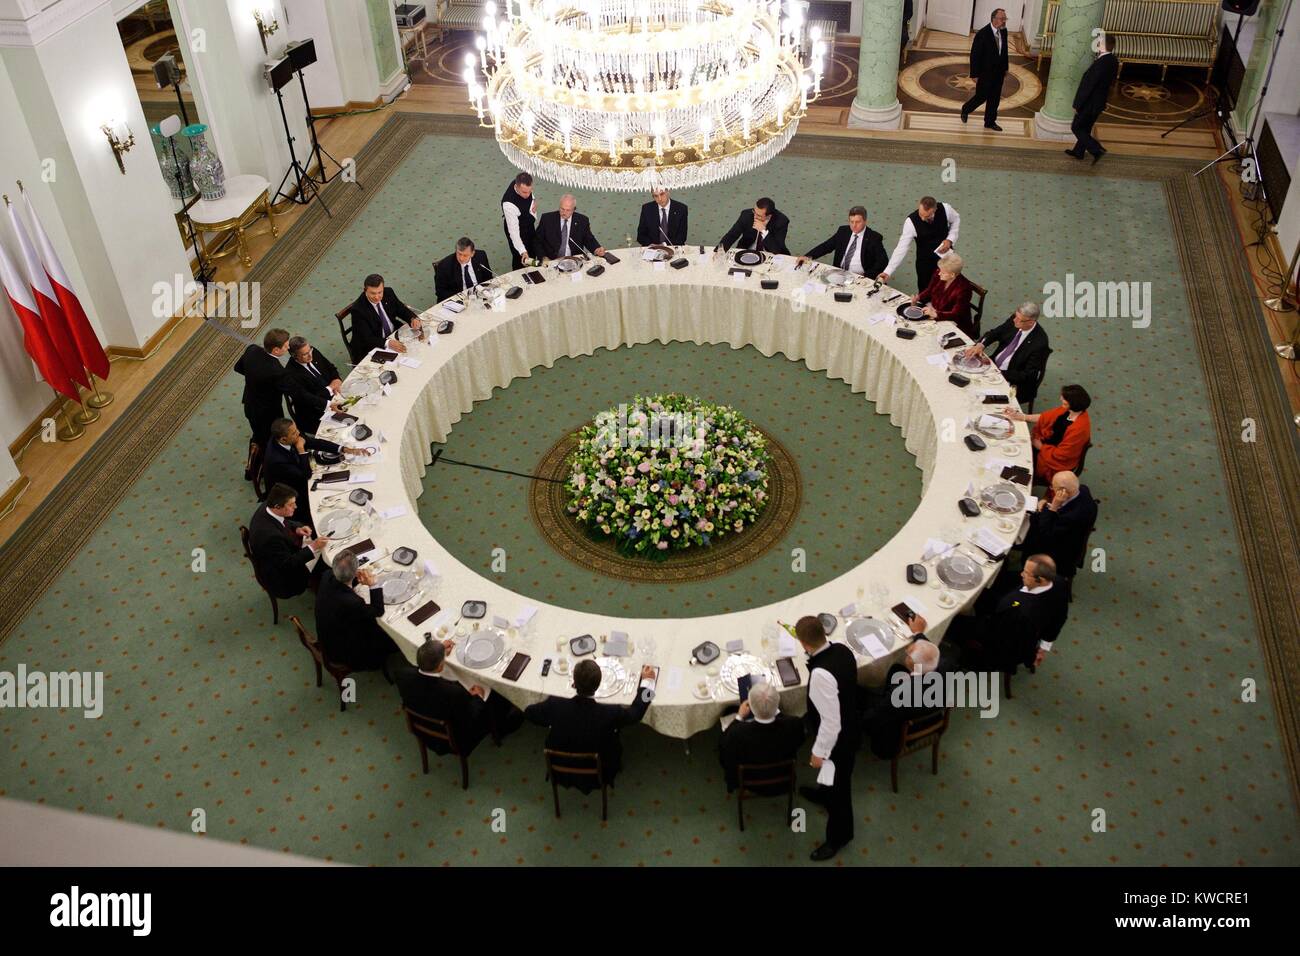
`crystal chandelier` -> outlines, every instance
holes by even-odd
[[[496,4],[488,2],[476,54],[466,54],[464,78],[481,125],[492,128],[502,151],[516,167],[565,186],[616,191],[644,191],[654,185],[689,187],[718,181],[754,169],[780,152],[793,136],[809,102],[819,96],[827,47],[816,28],[806,33],[811,53],[804,64],[806,3],[796,0],[506,0],[505,15],[498,20]]]

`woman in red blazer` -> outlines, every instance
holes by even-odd
[[[1053,476],[1060,471],[1076,472],[1085,449],[1090,443],[1090,419],[1087,411],[1092,399],[1081,385],[1068,385],[1061,389],[1061,405],[1039,414],[1031,415],[1008,409],[1007,415],[1014,420],[1024,421],[1033,424],[1032,441],[1035,452],[1035,477],[1050,486]]]
[[[964,261],[955,252],[939,259],[938,267],[927,287],[912,297],[912,303],[923,305],[925,314],[936,320],[954,322],[957,328],[972,340],[979,338],[971,313],[973,286],[961,273]]]

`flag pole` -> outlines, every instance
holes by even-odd
[[[68,410],[65,398],[55,389],[56,399],[64,416],[65,424],[57,429],[56,436],[61,442],[71,442],[85,435],[85,429]]]
[[[82,426],[91,424],[99,420],[100,414],[98,410],[87,406],[87,401],[85,397],[81,395],[80,388],[77,388],[78,394],[78,400],[81,406],[81,410],[76,412],[69,413],[70,420]]]
[[[106,389],[101,392],[98,386],[98,382],[95,375],[88,369],[86,371],[90,378],[93,391],[91,395],[85,398],[84,402],[92,409],[100,409],[105,407],[112,403],[114,397],[113,393]]]

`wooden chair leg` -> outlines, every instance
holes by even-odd
[[[552,783],[555,813],[557,819],[561,818],[560,803],[558,795],[558,783],[553,775]]]
[[[322,687],[323,681],[323,676],[322,667],[320,661],[315,661],[316,681],[316,685],[318,688]]]
[[[602,805],[602,814],[601,818],[603,823],[607,821],[607,787],[603,782],[601,787]]]
[[[274,595],[269,595],[273,610],[273,625],[278,625],[278,602]]]
[[[420,742],[420,746],[422,765],[422,772],[427,775],[429,771],[428,752],[426,743],[421,738]]]
[[[898,794],[898,770],[899,760],[896,755],[891,761],[891,782],[893,793]]]
[[[462,785],[462,790],[468,790],[469,782],[469,771],[467,758],[463,755],[459,755],[461,769]]]
[[[743,801],[743,788],[738,788],[737,793],[737,797],[739,824],[740,831],[743,832],[745,828]]]

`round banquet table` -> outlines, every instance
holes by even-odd
[[[420,316],[430,327],[444,317],[455,320],[452,332],[409,343],[407,353],[384,366],[365,360],[351,372],[344,388],[389,367],[398,380],[349,409],[376,433],[364,442],[344,437],[344,426],[321,425],[320,437],[380,448],[376,461],[348,465],[357,485],[319,484],[309,494],[315,520],[334,507],[355,507],[339,496],[359,486],[374,493],[364,534],[326,547],[326,561],[341,548],[368,536],[380,557],[403,545],[419,553],[413,565],[442,611],[416,626],[406,619],[416,605],[391,611],[380,622],[411,662],[425,634],[456,623],[463,600],[486,601],[485,628],[501,617],[511,624],[528,608],[537,610],[524,627],[506,632],[507,652],[496,667],[476,671],[462,664],[456,649],[447,658],[449,673],[464,683],[478,683],[524,707],[549,695],[572,696],[571,671],[540,676],[542,659],[573,656],[557,652],[557,640],[625,631],[633,652],[621,660],[631,675],[647,662],[660,666],[657,688],[644,722],[665,735],[684,739],[712,725],[737,698],[712,679],[713,695],[701,700],[697,687],[709,669],[692,663],[691,649],[709,639],[723,649],[731,640],[768,662],[779,655],[773,624],[821,612],[853,611],[889,621],[898,633],[886,656],[858,656],[861,676],[880,675],[904,650],[903,629],[886,609],[908,597],[923,611],[931,640],[940,641],[952,617],[971,604],[996,575],[999,564],[982,566],[979,586],[955,593],[956,606],[941,608],[935,587],[907,583],[906,565],[920,561],[928,541],[956,528],[964,538],[983,526],[1008,542],[1017,534],[990,512],[966,519],[957,500],[998,480],[999,461],[1032,469],[1028,427],[1019,421],[1009,439],[987,439],[987,450],[972,452],[965,443],[980,388],[1011,392],[995,367],[963,388],[950,383],[933,323],[916,323],[921,332],[911,341],[895,335],[896,290],[885,287],[868,299],[871,284],[859,279],[849,303],[837,302],[828,288],[786,259],[770,261],[747,276],[730,276],[731,258],[690,253],[686,269],[643,261],[641,249],[629,249],[599,277],[544,268],[545,283],[527,286],[519,271],[497,281],[525,288],[518,299],[496,298],[490,309],[472,296],[464,313],[452,314],[436,304]],[[801,594],[763,607],[693,618],[616,618],[547,604],[506,588],[509,576],[487,577],[461,563],[419,519],[416,502],[432,452],[473,404],[536,368],[605,348],[671,341],[752,346],[768,358],[777,353],[851,385],[898,426],[922,473],[922,500],[896,536],[850,571]],[[795,656],[801,684],[782,690],[782,709],[798,715],[806,708],[807,671],[802,653]],[[533,658],[517,682],[504,679],[500,670],[517,649]],[[630,703],[636,687],[632,681],[604,703]],[[846,620],[841,616],[831,640],[845,640]],[[780,281],[775,291],[759,287],[764,276]],[[393,567],[390,556],[379,558],[376,568]],[[1012,515],[1018,531],[1024,515]]]

